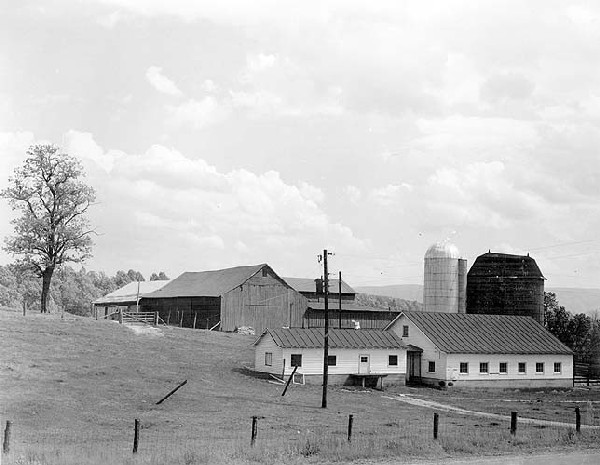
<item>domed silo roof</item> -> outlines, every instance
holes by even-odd
[[[456,259],[460,258],[460,254],[458,248],[453,244],[449,242],[446,241],[442,242],[438,242],[434,244],[427,250],[425,255],[425,259],[436,258],[449,258]]]

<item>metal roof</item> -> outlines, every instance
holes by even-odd
[[[490,252],[480,255],[475,261],[468,272],[468,279],[476,277],[499,278],[526,278],[545,279],[540,269],[534,259],[528,255],[516,255]]]
[[[289,284],[292,288],[301,293],[316,293],[316,286],[315,279],[305,278],[297,278],[285,277],[281,278]],[[335,279],[329,279],[329,292],[331,295],[339,293],[339,280]],[[342,280],[342,294],[356,294],[355,290]]]
[[[457,247],[453,244],[447,241],[438,242],[430,246],[427,251],[424,258],[426,259],[451,258],[456,259],[460,258],[460,253]]]
[[[355,349],[374,349],[397,348],[405,349],[409,347],[395,333],[388,331],[369,329],[362,330],[344,329],[329,329],[329,348],[336,349],[344,348]],[[268,333],[272,337],[276,345],[283,348],[323,348],[324,328],[305,329],[297,328],[283,328],[281,329],[266,329],[263,333],[257,340],[255,344]]]
[[[274,274],[271,268],[264,264],[250,266],[241,266],[218,270],[198,272],[185,272],[162,288],[144,297],[150,299],[161,298],[184,297],[218,297],[228,292],[246,281],[257,273],[264,267],[268,267],[270,271]]]
[[[138,281],[128,283],[128,284],[108,294],[93,301],[93,304],[102,304],[115,305],[133,302],[136,302],[138,295]],[[172,280],[159,280],[155,281],[139,281],[139,297],[141,298],[167,285]]]
[[[435,345],[440,350],[447,353],[508,354],[572,354],[572,351],[531,317],[515,316],[470,314],[427,312],[401,312],[403,313],[385,328],[390,328],[403,314],[421,330]]]
[[[392,310],[381,308],[370,307],[347,302],[342,300],[342,312],[367,312],[371,313],[375,312],[384,313],[389,313],[395,315],[399,313],[399,310]],[[308,302],[308,308],[314,310],[324,311],[324,304],[323,300],[318,302]],[[330,298],[328,305],[328,310],[334,312],[339,311],[339,300],[331,300]]]

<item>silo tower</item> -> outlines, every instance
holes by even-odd
[[[424,292],[423,297],[424,311],[451,313],[465,313],[466,303],[466,287],[467,261],[461,258],[457,247],[449,242],[440,242],[433,245],[427,250],[424,260]]]

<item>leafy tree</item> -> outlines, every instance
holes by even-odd
[[[152,281],[169,280],[170,278],[162,271],[160,271],[158,275],[156,273],[152,273],[149,280]]]
[[[95,198],[94,189],[80,180],[85,175],[81,163],[75,158],[60,151],[56,145],[36,144],[29,147],[24,165],[16,169],[13,176],[9,178],[9,187],[2,191],[1,195],[6,198],[13,209],[20,212],[21,216],[12,221],[16,235],[6,239],[5,250],[20,257],[18,264],[32,270],[42,279],[41,300],[41,313],[47,312],[47,303],[52,277],[56,269],[68,262],[81,262],[91,255],[92,241],[90,235],[93,231],[89,227],[85,215]]]
[[[571,314],[566,311],[565,307],[559,304],[555,293],[549,292],[545,292],[544,298],[545,324],[546,328],[559,339],[563,343],[570,346],[571,342],[571,338],[569,330],[569,322],[571,318]]]

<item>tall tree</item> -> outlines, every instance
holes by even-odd
[[[95,190],[81,180],[85,175],[81,163],[71,155],[61,152],[57,145],[37,144],[29,147],[24,165],[16,169],[13,176],[9,178],[9,187],[2,191],[1,195],[7,199],[13,210],[19,211],[21,215],[13,221],[15,235],[6,239],[5,250],[20,257],[19,264],[32,269],[42,280],[41,303],[41,313],[47,312],[47,301],[52,277],[55,270],[66,262],[81,262],[91,255],[92,241],[90,235],[93,231],[89,226],[85,215],[95,198]]]

